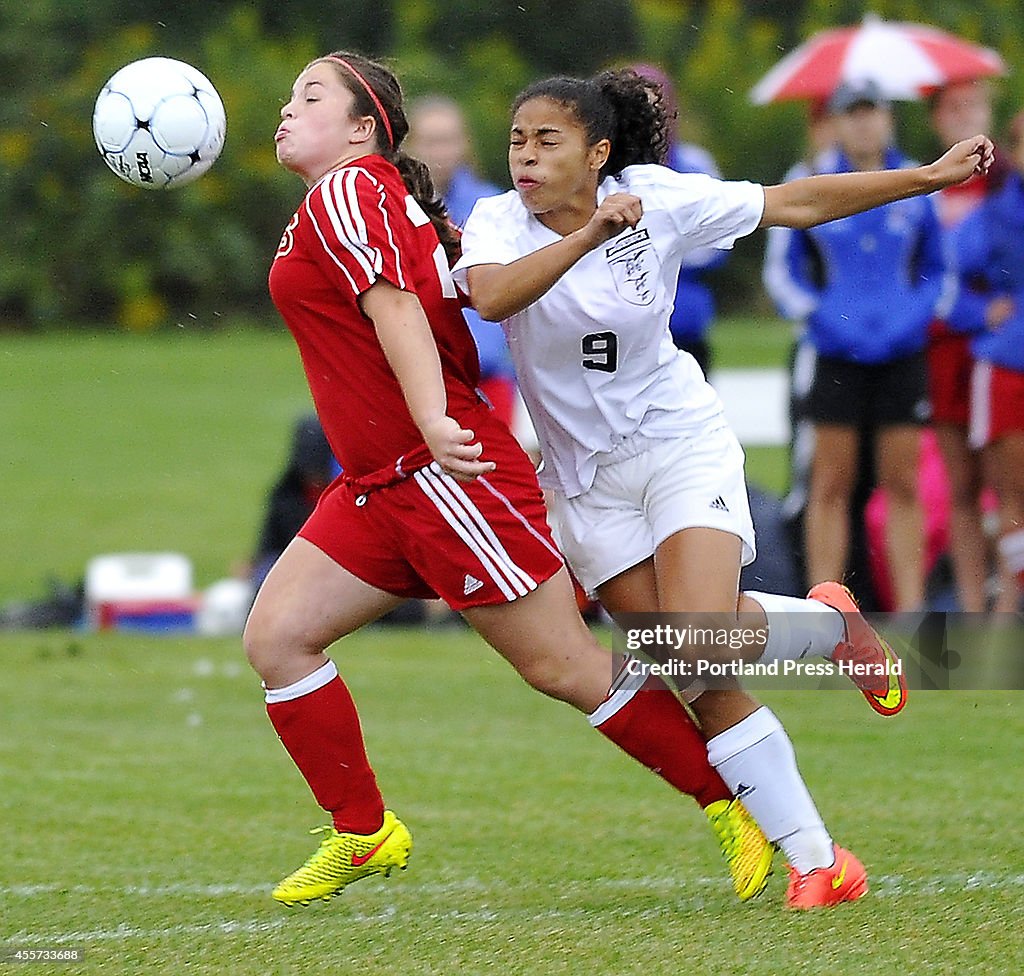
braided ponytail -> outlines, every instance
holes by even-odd
[[[430,219],[445,252],[450,267],[461,257],[461,235],[449,217],[445,203],[435,189],[428,167],[424,162],[401,151],[382,153],[398,170],[409,192]]]

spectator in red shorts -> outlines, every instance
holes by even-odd
[[[1019,609],[1024,583],[1024,111],[1011,124],[1010,174],[962,224],[955,237],[962,284],[961,294],[949,318],[954,327],[971,333],[970,349],[975,361],[970,381],[969,447],[984,450],[999,501],[1000,534],[998,547],[1006,585],[996,608],[1006,610]]]
[[[967,336],[952,329],[947,322],[936,319],[930,327],[927,351],[932,420],[949,481],[949,549],[959,605],[963,611],[980,612],[986,608],[986,584],[989,574],[988,546],[983,529],[982,495],[984,484],[982,456],[968,444],[968,403],[973,361]],[[978,131],[988,131],[991,126],[991,87],[986,80],[968,80],[939,89],[930,99],[931,122],[943,149]],[[1002,166],[996,166],[987,174],[977,174],[964,183],[945,188],[934,195],[937,214],[945,232],[953,232],[1001,180]]]

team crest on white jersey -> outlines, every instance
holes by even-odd
[[[647,306],[653,303],[656,295],[660,270],[660,260],[646,229],[639,229],[616,240],[605,252],[618,294],[629,303],[638,306]]]

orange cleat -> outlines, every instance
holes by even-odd
[[[860,612],[857,602],[848,588],[837,582],[824,582],[816,585],[808,592],[808,598],[821,602],[839,611],[844,617],[847,639],[837,644],[831,658],[861,691],[872,708],[882,716],[892,716],[902,710],[907,701],[908,690],[901,660],[888,643],[869,625]]]
[[[789,883],[786,895],[786,907],[795,910],[805,910],[834,906],[844,902],[852,902],[864,896],[869,890],[867,875],[863,865],[854,855],[837,845],[833,845],[835,860],[832,866],[825,868],[817,868],[801,876],[793,867],[789,866]]]

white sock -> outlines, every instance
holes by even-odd
[[[840,612],[817,600],[797,598],[755,591],[744,591],[744,595],[752,599],[764,609],[768,624],[768,637],[760,660],[764,661],[800,659],[808,655],[831,658],[838,643],[846,639],[845,620]]]
[[[265,693],[265,699],[268,704],[294,700],[311,693],[324,686],[339,675],[334,661],[329,658],[326,663],[296,682],[284,687],[273,689],[267,688],[264,682],[262,686]]]
[[[742,801],[770,841],[779,845],[790,863],[799,873],[804,874],[818,867],[829,867],[834,861],[833,842],[799,773],[793,747],[786,731],[771,710],[763,706],[745,719],[708,741],[708,759],[735,796]]]

